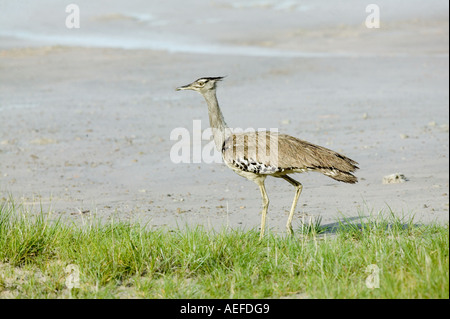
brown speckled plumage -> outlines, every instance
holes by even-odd
[[[357,183],[357,178],[351,173],[358,169],[356,162],[345,156],[331,150],[285,134],[280,134],[268,131],[256,132],[234,134],[227,138],[224,143],[222,149],[223,158],[225,162],[235,165],[240,165],[242,169],[248,169],[250,162],[255,168],[259,163],[261,167],[268,167],[267,172],[262,171],[252,172],[264,174],[276,174],[277,176],[308,171],[317,171],[338,181],[349,183]]]

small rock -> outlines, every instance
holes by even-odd
[[[40,138],[33,140],[30,142],[31,144],[42,145],[54,144],[58,142],[57,141],[53,139],[47,138]]]
[[[410,137],[406,134],[400,134],[401,139],[406,139]]]
[[[449,126],[445,124],[443,124],[438,127],[442,130],[441,131],[445,132],[449,132]]]
[[[407,181],[407,179],[404,174],[398,173],[393,173],[395,174],[388,175],[383,177],[383,184],[388,184],[403,183]]]

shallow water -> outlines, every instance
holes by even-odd
[[[74,1],[80,11],[80,27],[71,29],[66,27],[66,19],[72,12],[66,12],[66,4],[56,0],[28,1],[10,1],[0,2],[0,37],[14,39],[31,46],[42,45],[49,46],[53,45],[137,49],[163,50],[174,52],[273,57],[313,57],[356,56],[357,52],[331,52],[327,50],[305,50],[301,44],[289,49],[283,48],[283,41],[278,42],[273,40],[288,34],[326,27],[358,26],[363,24],[367,16],[365,2],[358,0],[332,2],[323,0],[293,0],[277,1],[273,0],[229,1],[222,0],[213,2],[169,0],[164,2],[135,0],[129,1],[92,1],[82,0]],[[382,23],[396,19],[414,19],[420,14],[421,19],[441,12],[444,17],[450,5],[445,1],[433,0],[424,5],[421,1],[379,1]],[[0,48],[10,46],[4,39],[0,44]]]

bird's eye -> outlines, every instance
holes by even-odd
[[[207,83],[205,82],[201,81],[203,82],[198,82],[199,87],[200,86],[203,86]]]

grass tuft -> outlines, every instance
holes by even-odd
[[[412,218],[398,217],[391,211],[353,219],[344,217],[334,226],[322,226],[320,218],[303,223],[295,236],[279,235],[270,232],[260,241],[258,231],[229,230],[212,231],[199,227],[171,230],[151,230],[144,224],[112,221],[103,223],[94,218],[81,226],[66,224],[41,211],[36,214],[27,211],[9,199],[0,206],[0,298],[281,298],[449,298],[449,225],[416,225]],[[76,274],[68,273],[71,268]]]

